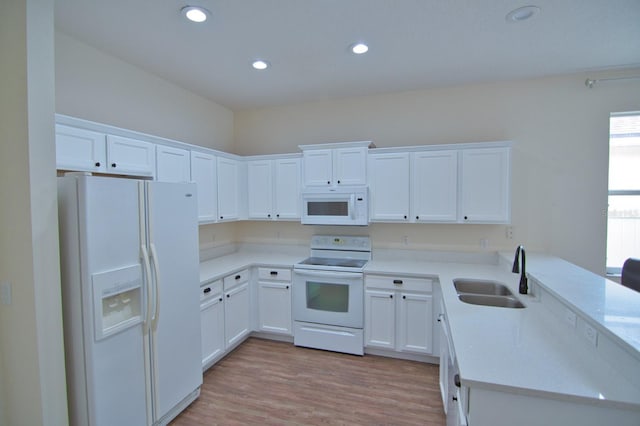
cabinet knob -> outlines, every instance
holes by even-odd
[[[289,289],[290,286],[288,285],[287,284],[286,289]]]
[[[416,220],[419,220],[419,216],[416,216]]]
[[[275,216],[279,218],[281,216],[279,214],[275,214],[277,215]]]
[[[390,294],[389,297],[392,298],[393,298],[393,294]]]
[[[468,216],[464,216],[464,220],[468,220]]]
[[[223,216],[220,216],[220,219],[223,219]]]
[[[116,163],[112,163],[111,166],[112,168],[116,168]]]
[[[405,299],[406,299],[406,295],[403,295],[402,298]]]
[[[339,180],[336,182],[339,184],[342,182]]]
[[[454,401],[458,401],[458,398],[455,396],[453,396],[452,399]]]
[[[327,181],[328,186],[330,183],[330,181]]]
[[[101,163],[100,162],[96,162],[95,165],[96,167],[100,167]]]
[[[404,219],[407,219],[407,215],[404,215]]]
[[[270,218],[271,218],[271,214],[268,214],[267,217]]]
[[[230,298],[230,294],[227,294],[226,297],[229,298]]]
[[[222,302],[223,300],[222,296],[221,298],[220,296],[219,301]]]

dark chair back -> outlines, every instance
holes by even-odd
[[[640,259],[630,258],[624,262],[622,269],[621,280],[621,284],[634,290],[640,292]]]

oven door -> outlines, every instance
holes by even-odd
[[[293,310],[294,320],[307,322],[356,328],[363,328],[363,278],[362,273],[343,272],[318,270],[294,269],[293,288]]]

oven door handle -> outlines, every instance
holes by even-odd
[[[349,279],[356,279],[360,278],[360,273],[344,273],[332,271],[302,270],[295,269],[293,273],[301,276],[320,277],[324,277],[340,279],[342,278]]]

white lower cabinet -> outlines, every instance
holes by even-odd
[[[389,349],[404,352],[410,352],[424,354],[432,354],[432,329],[433,325],[432,316],[432,292],[433,280],[425,278],[373,275],[367,275],[365,279],[365,347]]]
[[[250,311],[249,274],[249,270],[244,270],[224,278],[225,328],[226,347],[229,349],[233,346],[242,341],[251,332],[250,321]]]
[[[224,306],[223,287],[222,280],[218,280],[211,283],[201,286],[201,333],[202,355],[202,366],[203,370],[207,368],[223,355],[225,351],[224,324]]]
[[[279,268],[258,268],[258,328],[260,331],[287,335],[292,335],[291,294],[291,270]]]

